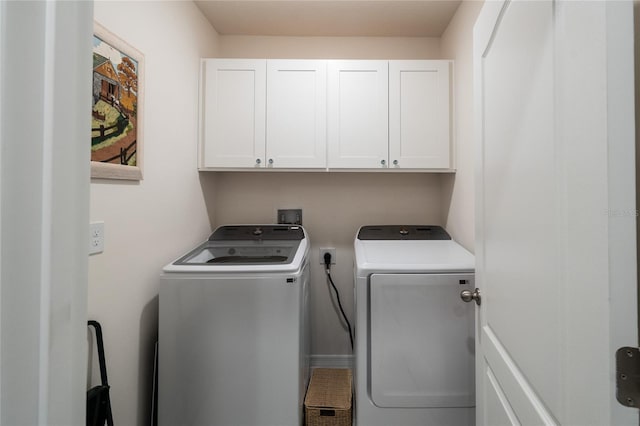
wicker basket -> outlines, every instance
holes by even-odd
[[[305,422],[306,426],[351,426],[352,422],[352,372],[348,369],[336,369],[318,368],[313,371],[307,393],[305,399]]]

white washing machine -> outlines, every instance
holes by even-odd
[[[181,258],[165,267],[161,276],[159,303],[159,382],[158,419],[161,426],[193,425],[300,426],[303,421],[303,401],[308,380],[310,340],[308,310],[309,262],[309,240],[302,226],[276,225],[221,226],[202,244]]]
[[[474,257],[438,226],[364,226],[359,231],[355,241],[355,309],[356,313],[355,352],[355,421],[357,426],[458,426],[475,424],[474,331],[474,307],[460,299],[461,290],[474,290]]]

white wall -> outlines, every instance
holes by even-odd
[[[456,139],[456,161],[457,173],[443,177],[443,187],[441,203],[445,211],[445,224],[452,237],[473,253],[474,247],[474,193],[475,189],[474,176],[475,149],[474,145],[473,88],[473,27],[484,1],[465,1],[460,6],[441,39],[441,52],[443,58],[454,60],[454,91],[455,125],[454,132]]]
[[[235,58],[309,59],[437,59],[440,55],[440,39],[433,37],[289,37],[267,36],[220,36],[220,57]]]
[[[96,1],[95,19],[145,55],[144,180],[137,182],[93,180],[91,186],[91,221],[105,221],[105,252],[90,257],[89,274],[89,318],[101,321],[104,330],[108,370],[115,423],[122,425],[148,424],[153,353],[153,345],[157,337],[158,281],[161,267],[203,239],[211,229],[203,194],[212,191],[214,175],[205,175],[201,181],[196,166],[197,117],[199,58],[217,55],[217,35],[192,2],[111,2]],[[94,385],[97,376],[94,368]]]

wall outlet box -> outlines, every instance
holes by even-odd
[[[320,264],[324,265],[325,264],[324,259],[324,254],[327,253],[331,254],[331,260],[330,264],[335,265],[336,263],[336,249],[334,248],[320,248],[319,251]]]
[[[285,224],[302,225],[302,209],[277,209],[277,224]]]
[[[90,223],[89,255],[94,254],[100,253],[104,251],[104,221],[94,222]]]

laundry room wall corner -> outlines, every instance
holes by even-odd
[[[89,265],[88,314],[102,324],[115,424],[125,425],[150,424],[150,412],[154,346],[157,335],[159,278],[162,267],[209,234],[211,229],[206,207],[210,180],[201,185],[196,165],[199,87],[197,79],[201,57],[215,56],[218,51],[218,35],[193,2],[124,2],[96,1],[94,19],[145,55],[145,140],[144,179],[138,182],[105,180],[92,180],[90,215],[91,221],[105,221],[105,252],[90,257]],[[92,384],[98,381],[97,363],[91,359]]]
[[[214,172],[200,172],[199,175],[200,186],[203,194],[207,213],[209,218],[211,228],[213,229],[216,227],[215,196],[217,188],[217,180],[218,173]]]
[[[445,215],[445,227],[454,239],[470,251],[474,252],[474,164],[475,152],[473,136],[473,27],[483,5],[483,1],[463,1],[441,38],[441,50],[443,58],[454,60],[454,109],[455,161],[457,170],[455,174],[443,175],[442,196],[441,200]]]

